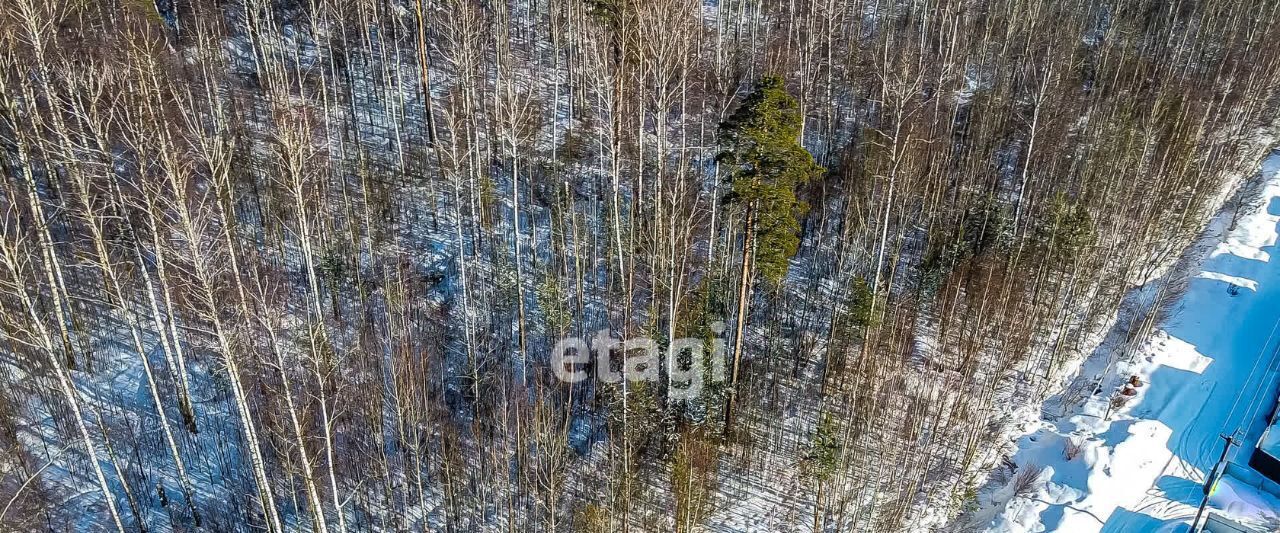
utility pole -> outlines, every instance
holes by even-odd
[[[1199,533],[1202,529],[1200,525],[1201,518],[1211,495],[1222,475],[1225,468],[1226,460],[1231,447],[1237,444],[1234,435],[1229,436],[1223,435],[1225,443],[1222,453],[1217,463],[1210,473],[1203,487],[1204,495],[1198,509],[1192,524],[1191,533]]]

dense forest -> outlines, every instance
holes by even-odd
[[[1137,336],[1157,320],[1160,300],[1178,289],[1161,276],[1256,165],[1280,116],[1280,2],[1171,0],[5,0],[0,15],[0,531],[447,531],[971,531],[976,491],[1000,474],[1014,409],[1033,408],[1061,386],[1118,316]],[[1127,291],[1150,282],[1153,296],[1130,306]]]

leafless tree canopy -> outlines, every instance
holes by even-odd
[[[0,10],[0,531],[582,531],[890,531],[946,528],[999,461],[1011,410],[1054,394],[1138,283],[1179,284],[1158,278],[1258,160],[1280,114],[1280,2],[1225,0],[521,0],[4,0]],[[758,279],[757,212],[734,197],[721,127],[764,77],[780,77],[800,116],[799,141],[826,172],[796,188],[800,245],[779,283]],[[708,383],[695,398],[675,398],[666,362],[653,382],[559,381],[550,354],[559,339],[652,338],[662,350],[679,338],[703,339],[733,380]],[[620,352],[585,367],[591,376],[629,362]],[[1130,332],[1149,331],[1159,312],[1134,313]]]

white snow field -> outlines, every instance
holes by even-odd
[[[1013,461],[1018,472],[1043,471],[1020,488],[1015,480],[983,497],[991,522],[983,522],[991,532],[1116,532],[1187,531],[1202,497],[1202,484],[1223,451],[1223,435],[1236,433],[1242,444],[1231,450],[1230,461],[1245,466],[1276,405],[1277,353],[1280,348],[1280,261],[1274,261],[1280,224],[1280,154],[1272,154],[1263,164],[1261,183],[1249,193],[1234,220],[1229,212],[1218,216],[1200,242],[1210,250],[1189,267],[1185,291],[1149,335],[1108,369],[1097,362],[1115,355],[1094,353],[1081,375],[1101,369],[1102,383],[1089,399],[1060,418],[1049,414],[1028,423],[1028,432],[1017,441]],[[1242,479],[1226,478],[1210,502],[1219,512],[1253,524],[1273,522],[1280,513],[1280,501]],[[1109,409],[1112,399],[1133,374],[1143,383],[1122,407]]]

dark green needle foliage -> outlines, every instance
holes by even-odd
[[[795,196],[798,187],[822,175],[825,171],[800,143],[802,118],[797,101],[784,88],[783,80],[776,76],[766,76],[757,85],[755,89],[721,126],[722,141],[726,148],[720,155],[720,161],[731,169],[729,177],[732,188],[727,200],[746,207],[748,238],[756,244],[755,261],[760,273],[770,282],[776,284],[785,276],[790,258],[796,253],[799,243],[800,218],[809,207]]]

